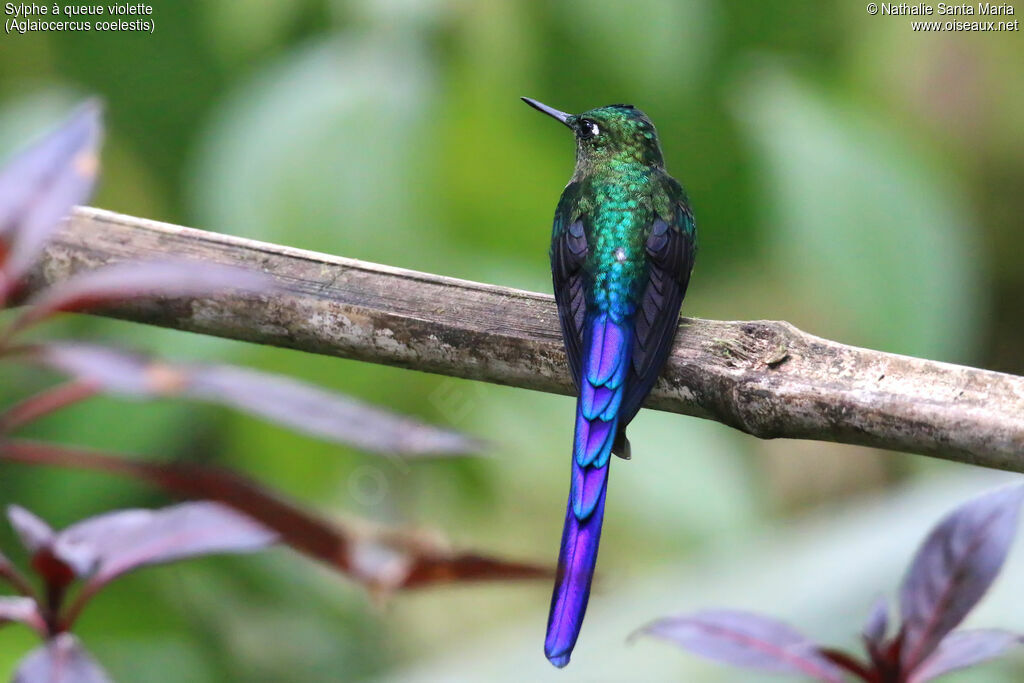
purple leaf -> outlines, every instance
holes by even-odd
[[[182,395],[192,381],[186,368],[163,363],[144,355],[97,345],[69,342],[35,346],[30,353],[30,359],[71,376],[89,385],[94,385],[107,392],[134,397],[161,397]]]
[[[1001,656],[1012,647],[1020,643],[1020,637],[1012,633],[999,630],[970,630],[951,633],[942,641],[932,655],[907,677],[907,683],[924,683],[950,672],[972,666]]]
[[[131,396],[181,396],[227,405],[317,437],[348,444],[367,451],[407,454],[467,453],[482,449],[483,444],[457,432],[431,426],[289,378],[225,365],[172,365],[136,354],[94,345],[65,343],[41,345],[33,348],[32,359],[113,393]]]
[[[13,683],[110,683],[110,678],[90,655],[81,646],[78,640],[69,633],[62,633],[28,654],[21,662],[13,678]]]
[[[44,620],[39,613],[37,603],[33,598],[17,596],[1,596],[0,601],[0,624],[11,622],[16,622],[24,624],[42,633],[46,628]]]
[[[985,593],[1001,569],[1016,531],[1021,503],[1024,498],[1024,486],[1014,485],[995,490],[969,501],[949,514],[933,529],[919,549],[906,575],[901,590],[900,603],[903,622],[900,661],[905,671],[912,671],[929,656],[943,638],[960,623]]]
[[[108,513],[92,517],[77,523],[56,534],[52,547],[55,556],[72,568],[79,579],[94,574],[99,564],[103,548],[136,531],[150,522],[154,513],[150,510],[138,509],[127,509]]]
[[[8,518],[22,543],[31,555],[32,569],[51,586],[63,586],[71,582],[75,577],[75,570],[52,552],[56,535],[52,528],[43,520],[27,510],[17,505],[9,505],[8,510]]]
[[[89,102],[82,106],[58,128],[40,141],[17,156],[0,170],[0,237],[11,251],[4,265],[8,282],[16,282],[32,263],[63,217],[69,214],[73,205],[83,203],[90,194],[98,169],[98,151],[101,135],[101,108],[97,102]]]
[[[34,554],[40,550],[51,545],[55,535],[53,529],[42,519],[25,509],[17,505],[9,505],[7,511],[10,524],[17,534],[23,545],[30,554]]]
[[[873,605],[867,621],[864,626],[862,635],[868,644],[877,648],[880,648],[885,639],[888,628],[888,616],[889,608],[888,601],[883,597],[879,597]]]
[[[282,542],[375,590],[422,587],[435,584],[474,581],[549,578],[554,575],[551,568],[474,553],[452,550],[448,544],[435,538],[393,530],[362,531],[308,511],[246,477],[208,465],[182,462],[162,463],[111,456],[96,452],[16,439],[0,441],[0,460],[38,466],[45,465],[88,470],[128,477],[152,484],[167,492],[192,498],[216,500],[256,520],[279,534]],[[398,559],[383,548],[398,552],[405,557]]]
[[[189,394],[195,397],[225,404],[322,438],[340,441],[370,451],[412,455],[450,453],[468,453],[480,450],[483,446],[480,442],[456,432],[428,425],[289,378],[235,367],[221,365],[193,368],[193,381]]]
[[[227,290],[243,290],[265,293],[273,291],[273,279],[265,274],[240,268],[198,261],[160,261],[119,263],[79,273],[62,283],[45,290],[27,302],[28,307],[15,324],[16,329],[21,329],[56,312],[82,310],[87,308],[124,302],[134,299],[160,297],[208,297],[223,293]]]
[[[54,543],[54,553],[70,565],[80,569],[82,575],[91,574],[90,584],[102,585],[122,574],[140,567],[165,563],[197,556],[226,553],[242,553],[260,550],[277,541],[277,535],[252,519],[218,503],[202,501],[185,503],[157,510],[127,510],[98,516],[73,525],[59,533]]]
[[[769,672],[798,675],[832,683],[843,683],[843,671],[820,653],[815,645],[788,625],[766,617],[748,613],[724,610],[709,610],[690,615],[661,619],[643,628],[640,632],[670,641],[693,653],[716,661],[741,667]]]

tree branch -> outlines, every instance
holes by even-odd
[[[271,299],[239,292],[213,300],[142,302],[102,313],[171,328],[562,394],[572,393],[552,296],[411,271],[166,224],[91,208],[79,208],[30,276],[29,291],[67,279],[74,272],[118,261],[182,256],[262,270],[275,275],[283,291]],[[761,438],[783,437],[834,441],[924,454],[1001,469],[1024,471],[1024,378],[982,370],[851,347],[809,335],[782,321],[725,322],[683,318],[672,357],[646,405],[653,408],[716,420]]]

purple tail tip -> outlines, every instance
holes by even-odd
[[[568,504],[559,560],[558,573],[553,593],[545,644],[545,655],[554,666],[561,668],[567,665],[579,634],[587,607],[599,544],[607,484],[601,486],[596,504],[591,514],[582,521],[575,516],[571,496]],[[602,468],[601,475],[607,477],[607,468]]]
[[[553,655],[551,654],[546,654],[546,655],[550,662],[557,668],[563,668],[570,662],[570,653]]]

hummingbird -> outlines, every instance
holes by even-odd
[[[649,117],[632,105],[615,104],[572,115],[524,96],[525,103],[559,121],[575,134],[576,167],[560,198],[554,216],[550,256],[555,299],[570,370],[578,394],[571,464],[571,482],[545,642],[545,655],[558,668],[568,665],[587,607],[600,539],[611,454],[630,459],[626,429],[652,388],[671,350],[696,251],[695,221],[682,185],[666,172],[657,132]]]

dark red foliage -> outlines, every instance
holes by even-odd
[[[660,619],[640,631],[667,640],[695,654],[729,664],[769,672],[793,674],[825,681],[841,681],[843,672],[870,683],[924,683],[946,673],[999,657],[1022,640],[1019,635],[997,630],[953,631],[991,586],[1005,560],[1017,528],[1024,487],[1015,485],[994,490],[962,505],[942,520],[930,533],[917,552],[906,575],[900,592],[902,624],[894,636],[887,637],[889,608],[884,599],[876,602],[862,632],[868,661],[838,650],[816,646],[786,625],[764,616],[720,610]]]
[[[0,241],[2,245],[3,299],[7,298],[73,205],[84,202],[91,192],[99,166],[98,152],[101,135],[101,110],[97,102],[89,102],[82,106],[60,127],[15,157],[0,170]]]
[[[51,639],[30,653],[23,659],[14,676],[13,683],[110,683],[110,678],[87,652],[82,647],[79,641],[71,633],[62,633]]]
[[[40,593],[3,557],[6,572],[2,575],[24,596],[0,598],[0,623],[20,622],[36,630],[47,642],[23,659],[14,680],[25,682],[85,683],[108,680],[106,675],[67,631],[90,599],[104,586],[119,575],[143,566],[165,563],[193,556],[230,552],[249,552],[262,549],[277,539],[274,533],[231,508],[212,502],[191,502],[159,510],[126,510],[90,518],[56,533],[40,518],[18,506],[8,507],[8,517],[30,555],[30,565],[43,587]],[[67,600],[75,583],[81,586],[73,600]]]
[[[36,630],[41,635],[45,634],[46,626],[39,612],[37,603],[34,598],[25,596],[1,596],[0,601],[0,625],[13,622],[22,623]]]
[[[760,615],[726,610],[712,610],[695,614],[658,620],[643,628],[641,633],[667,640],[703,657],[745,668],[768,672],[794,675],[830,683],[843,683],[843,670],[824,654],[808,639],[784,623]]]
[[[478,451],[485,445],[460,433],[429,425],[293,379],[253,370],[224,365],[196,364],[175,364],[134,353],[97,345],[64,342],[27,347],[21,351],[30,360],[75,377],[80,384],[95,391],[138,397],[181,397],[218,403],[274,421],[298,431],[373,452],[407,455],[465,454]]]
[[[429,536],[393,530],[366,530],[326,520],[266,489],[259,484],[236,473],[210,466],[184,462],[162,463],[118,457],[45,443],[11,439],[0,445],[0,460],[36,465],[48,465],[100,471],[144,481],[179,496],[220,502],[248,516],[277,533],[283,543],[330,566],[373,589],[412,588],[449,582],[542,578],[552,576],[551,568],[454,551]]]
[[[912,671],[933,652],[945,636],[959,624],[986,592],[1002,567],[1017,529],[1021,503],[1024,498],[1024,487],[1013,486],[999,489],[965,504],[946,517],[934,528],[918,551],[906,575],[900,593],[903,641],[901,651],[902,670]]]
[[[55,313],[80,311],[143,298],[167,297],[172,298],[213,296],[231,290],[244,290],[268,294],[274,292],[274,280],[267,275],[234,267],[199,261],[164,261],[120,262],[119,263],[79,273],[62,283],[43,291],[26,302],[26,307],[20,318],[13,324],[14,330],[20,330]]]
[[[378,591],[462,581],[547,577],[546,568],[456,551],[425,535],[387,530],[363,530],[324,519],[232,472],[193,464],[145,462],[10,438],[16,429],[101,392],[144,397],[180,397],[223,404],[276,422],[293,429],[372,452],[407,455],[462,454],[479,451],[484,444],[457,432],[425,424],[292,379],[225,365],[173,364],[105,347],[73,343],[15,345],[21,331],[60,312],[95,310],[144,298],[210,298],[234,288],[271,296],[275,286],[270,276],[206,262],[176,261],[116,264],[82,272],[24,301],[22,280],[50,237],[77,204],[86,201],[97,174],[101,127],[99,105],[89,102],[57,129],[0,169],[0,309],[18,301],[26,304],[20,314],[0,330],[0,359],[33,361],[72,376],[71,380],[27,398],[0,415],[0,459],[22,463],[92,469],[142,480],[184,498],[203,499],[159,510],[126,510],[93,517],[57,533],[37,515],[13,505],[8,516],[26,548],[40,588],[0,553],[0,577],[21,595],[0,597],[0,625],[15,622],[32,627],[46,642],[23,659],[13,679],[21,683],[100,683],[110,679],[68,631],[94,595],[116,577],[141,567],[212,553],[256,551],[279,540]]]
[[[1016,634],[998,630],[966,630],[952,633],[942,640],[936,650],[914,670],[908,678],[908,683],[925,683],[947,673],[972,666],[1001,656],[1012,647],[1020,643],[1021,638]]]
[[[73,568],[77,578],[88,579],[92,586],[101,586],[123,574],[138,568],[207,554],[247,552],[262,549],[277,541],[277,535],[259,523],[222,504],[204,501],[181,504],[159,510],[123,510],[96,516],[73,525],[56,535],[52,545],[54,555]]]
[[[884,597],[880,597],[875,602],[863,629],[862,634],[865,641],[869,646],[880,647],[883,645],[888,631],[889,607],[888,602]]]
[[[214,297],[225,291],[242,289],[267,295],[274,294],[274,281],[269,275],[208,262],[180,260],[116,264],[80,272],[66,281],[34,295],[13,322],[0,330],[0,357],[26,357],[74,376],[78,381],[33,398],[0,417],[0,431],[6,432],[100,391],[146,397],[177,396],[225,404],[321,438],[330,439],[368,451],[407,455],[472,453],[484,448],[481,442],[450,430],[434,427],[292,379],[225,365],[176,365],[100,346],[70,343],[27,347],[12,345],[12,340],[24,329],[59,312],[78,311],[145,298]],[[10,257],[0,261],[0,306],[10,302],[26,270],[74,204],[86,200],[96,174],[101,126],[99,106],[87,103],[62,126],[0,169],[0,254]]]

